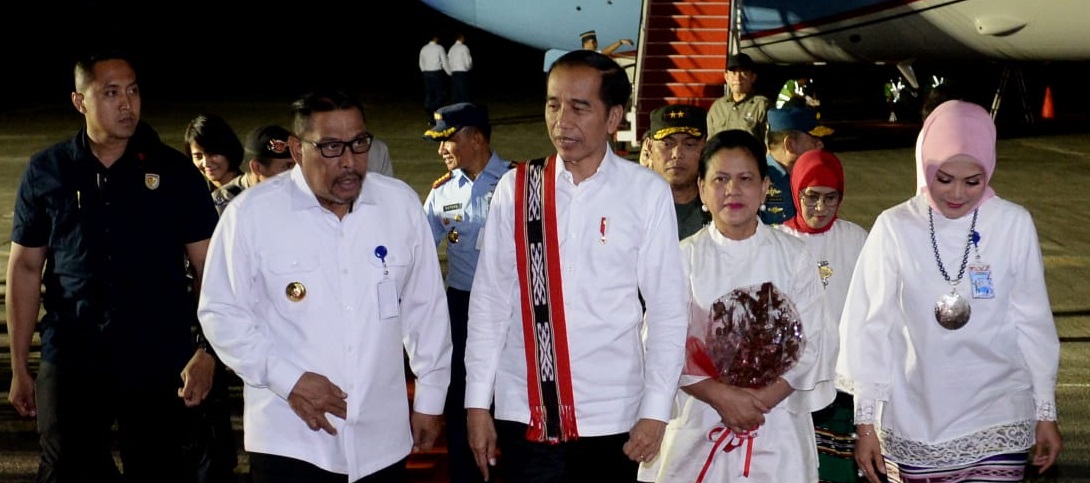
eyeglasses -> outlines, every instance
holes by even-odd
[[[336,158],[342,156],[346,147],[353,153],[358,154],[363,154],[369,152],[373,136],[371,133],[366,133],[349,141],[332,141],[320,143],[306,140],[301,141],[310,144],[319,149],[322,156],[326,158]]]
[[[812,208],[817,206],[820,201],[825,207],[830,208],[836,207],[840,202],[840,193],[835,191],[822,194],[815,192],[804,190],[800,192],[800,199],[804,205]]]

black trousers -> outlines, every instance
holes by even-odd
[[[447,287],[447,295],[448,309],[451,323],[452,349],[451,378],[444,410],[445,430],[447,441],[449,475],[451,483],[476,483],[483,482],[483,477],[477,467],[468,442],[467,417],[464,405],[466,382],[465,355],[467,331],[468,308],[470,292]]]
[[[348,475],[330,472],[304,461],[288,457],[263,453],[250,453],[251,478],[253,483],[348,483]],[[406,465],[407,458],[358,480],[352,483],[404,483],[408,481],[408,473]]]
[[[134,384],[118,384],[119,376],[98,356],[69,359],[66,363],[58,364],[43,360],[36,381],[36,398],[41,449],[38,482],[164,482],[193,483],[197,477],[188,424],[192,413],[176,394],[181,382],[177,375]],[[113,426],[117,424],[117,444],[124,469],[124,479],[113,460],[114,435]]]
[[[525,436],[528,425],[511,421],[495,420],[498,439],[497,443],[503,461],[500,466],[504,483],[558,483],[595,481],[632,483],[637,481],[638,463],[628,458],[623,451],[623,446],[628,440],[628,433],[595,437],[581,437],[575,441],[552,445],[527,441]]]
[[[446,100],[446,73],[441,70],[437,71],[429,71],[423,72],[424,88],[424,108],[429,119],[432,119],[434,112],[444,105]]]
[[[196,408],[191,408],[193,441],[193,450],[197,460],[197,483],[237,483],[238,479],[234,472],[238,462],[238,447],[232,422],[232,402],[230,398],[230,385],[242,384],[238,376],[228,370],[217,356],[213,385],[206,399]]]
[[[451,103],[471,102],[470,95],[470,72],[466,71],[454,71],[451,75],[451,92],[452,94]]]

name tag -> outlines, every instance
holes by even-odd
[[[391,279],[387,278],[379,282],[377,286],[377,291],[379,307],[380,317],[386,319],[399,316],[399,302],[397,292],[396,283]]]
[[[990,269],[989,265],[974,265],[969,267],[969,272],[973,298],[978,299],[991,299],[995,296],[992,282]]]

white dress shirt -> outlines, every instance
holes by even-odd
[[[447,55],[451,72],[467,72],[472,70],[473,64],[469,48],[461,41],[456,41],[449,49]]]
[[[994,196],[980,206],[976,229],[980,237],[977,248],[970,252],[968,264],[988,264],[994,298],[975,298],[968,267],[957,291],[970,302],[971,316],[966,326],[953,331],[939,326],[934,314],[935,303],[952,288],[940,273],[930,238],[927,195],[919,195],[880,214],[873,225],[854,272],[841,322],[845,329],[843,348],[856,394],[857,422],[877,422],[886,455],[895,462],[929,467],[968,464],[996,454],[1026,450],[1033,444],[1036,420],[1055,420],[1055,388],[1059,358],[1059,342],[1049,303],[1037,234],[1031,215],[1023,207]],[[948,275],[956,279],[965,252],[972,212],[958,219],[948,219],[936,210],[933,216],[938,251]]]
[[[677,412],[667,428],[660,455],[652,462],[641,465],[639,481],[696,481],[709,455],[713,458],[704,481],[713,482],[818,482],[817,453],[811,411],[823,408],[832,401],[830,364],[823,360],[823,339],[827,334],[820,282],[814,275],[816,263],[802,240],[758,222],[755,234],[743,241],[725,238],[713,224],[681,242],[683,265],[692,294],[691,309],[695,327],[702,327],[714,302],[733,290],[770,282],[791,301],[801,320],[804,338],[803,349],[798,361],[781,376],[795,391],[765,415],[765,423],[756,430],[747,478],[743,473],[747,465],[747,449],[745,445],[728,452],[714,451],[716,440],[708,432],[722,424],[722,418],[712,406],[682,391],[677,392]],[[708,377],[687,374],[681,377],[681,386],[694,384]],[[818,394],[818,389],[827,386],[826,393]]]
[[[674,209],[669,187],[659,175],[608,151],[596,173],[577,184],[558,155],[556,174],[555,204],[563,296],[577,424],[580,436],[597,436],[627,433],[640,417],[668,421],[683,362],[687,317],[687,298],[681,266]],[[471,295],[466,359],[467,375],[466,408],[488,408],[495,395],[495,418],[525,423],[529,421],[526,360],[515,248],[515,169],[501,178],[493,197]],[[638,292],[646,299],[646,318],[642,312]],[[640,338],[646,322],[646,340]]]
[[[451,342],[446,301],[436,252],[417,193],[402,181],[373,173],[367,174],[359,197],[342,220],[319,204],[298,167],[246,190],[228,205],[210,242],[198,312],[205,334],[220,358],[245,381],[244,438],[246,450],[295,458],[355,480],[395,463],[408,455],[412,445],[404,363],[405,351],[416,377],[413,409],[424,414],[442,414],[450,373]],[[326,414],[338,434],[310,430],[290,407],[287,399],[298,379],[307,371],[323,375],[347,393],[347,420]],[[290,287],[304,286],[305,296],[290,297]],[[383,261],[376,253],[381,246],[387,250]]]
[[[377,138],[373,138],[368,157],[368,173],[377,173],[392,177],[394,176],[394,172],[388,146],[385,142]]]
[[[431,41],[422,47],[419,53],[419,68],[421,72],[442,71],[449,75],[451,70],[446,52],[443,46],[434,41]]]
[[[824,352],[837,355],[830,359],[822,358],[836,365],[837,389],[850,392],[850,385],[846,379],[846,362],[840,349],[841,332],[840,323],[842,313],[853,271],[867,236],[866,230],[853,222],[837,218],[829,230],[821,233],[807,233],[798,231],[786,225],[776,225],[776,228],[799,237],[805,242],[819,265],[825,264],[831,274],[825,281],[823,293],[827,318]],[[812,274],[821,280],[820,270],[816,267]]]

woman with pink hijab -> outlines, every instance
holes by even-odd
[[[854,454],[863,476],[872,483],[879,483],[880,473],[903,483],[930,481],[1023,481],[1027,460],[1044,472],[1054,464],[1062,445],[1056,418],[1055,388],[1059,357],[1059,342],[1045,285],[1042,257],[1033,220],[1027,209],[997,196],[989,185],[996,165],[996,130],[990,115],[981,106],[965,101],[946,101],[925,119],[917,141],[916,157],[921,181],[917,195],[877,216],[853,273],[841,322],[845,334],[841,346],[855,397],[857,442]]]

